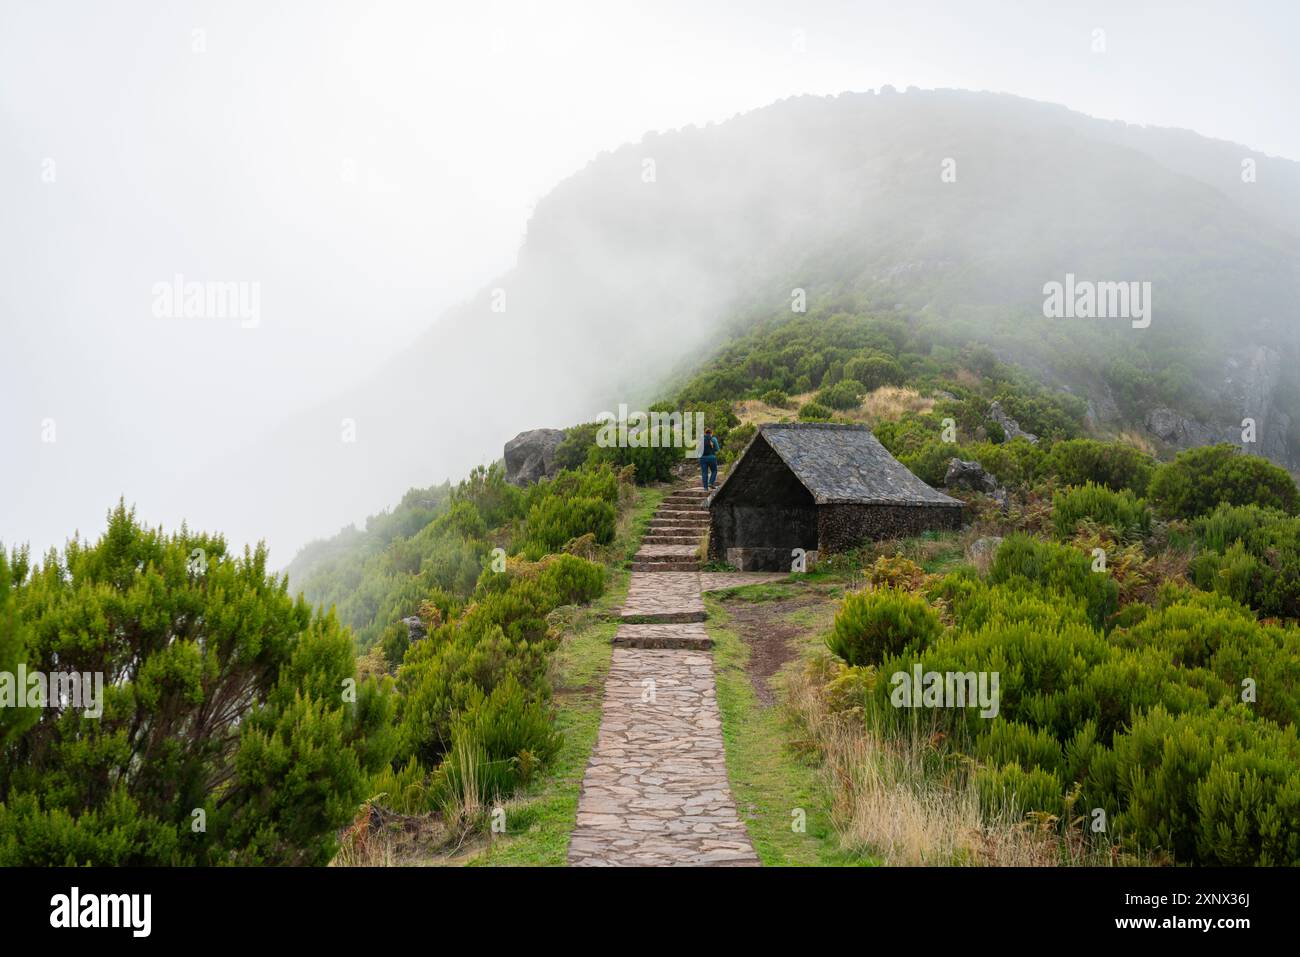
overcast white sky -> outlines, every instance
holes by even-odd
[[[1095,116],[1183,128],[1299,160],[1300,20],[1295,3],[1091,3],[657,2],[652,3],[218,2],[0,0],[0,541],[46,549],[78,530],[97,535],[106,509],[124,494],[149,522],[175,526],[188,510],[177,478],[196,468],[256,471],[231,451],[371,371],[512,262],[535,200],[597,154],[652,131],[720,120],[791,95],[914,85],[1003,91],[1060,103]],[[160,320],[152,316],[152,286],[179,273],[190,279],[259,282],[262,323]],[[219,528],[240,529],[235,499],[214,516]],[[271,542],[279,564],[302,542]],[[405,484],[431,484],[446,475],[411,475]],[[1095,30],[1104,30],[1105,53],[1093,52]]]

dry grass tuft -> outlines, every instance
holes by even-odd
[[[921,414],[930,412],[936,403],[934,399],[922,396],[914,389],[892,386],[883,386],[865,396],[858,414],[871,424],[884,421],[896,421],[909,412]]]
[[[1063,833],[1056,820],[1017,815],[1012,809],[990,821],[983,813],[968,762],[942,750],[943,745],[918,728],[900,737],[869,728],[861,706],[839,711],[831,709],[826,689],[837,684],[835,673],[845,671],[844,666],[826,658],[815,660],[804,672],[791,675],[787,687],[787,706],[811,747],[821,756],[826,789],[830,793],[832,821],[843,848],[873,856],[892,866],[1044,866],[1106,863],[1106,856],[1088,846],[1072,828]]]

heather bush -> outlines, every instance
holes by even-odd
[[[1237,447],[1226,444],[1190,449],[1178,454],[1174,460],[1157,468],[1150,482],[1149,497],[1157,512],[1164,518],[1193,518],[1211,511],[1221,504],[1258,506],[1278,509],[1290,515],[1300,513],[1300,491],[1286,470],[1259,456],[1243,454]]]
[[[617,516],[614,505],[607,501],[588,497],[565,498],[556,496],[546,498],[530,509],[526,521],[523,553],[531,559],[539,559],[545,554],[558,551],[568,541],[588,532],[592,533],[599,544],[607,544],[613,540]]]
[[[827,641],[830,650],[852,665],[871,665],[907,650],[918,652],[938,638],[942,631],[942,626],[936,614],[923,599],[894,588],[881,588],[876,590],[851,593],[846,596]]]
[[[1194,558],[1189,569],[1189,576],[1198,587],[1226,595],[1270,617],[1300,618],[1300,520],[1275,509],[1247,506],[1222,505],[1191,523],[1193,535],[1203,551]]]
[[[1153,458],[1138,448],[1119,442],[1103,442],[1091,439],[1077,438],[1055,443],[1045,455],[1043,467],[1048,474],[1055,475],[1062,485],[1077,486],[1093,483],[1104,486],[1115,492],[1127,490],[1138,496],[1144,496],[1157,463]]]
[[[1118,608],[1119,587],[1105,572],[1093,571],[1093,561],[1088,555],[1068,546],[1038,540],[1028,535],[1018,534],[1007,537],[997,551],[990,573],[990,582],[997,584],[1019,577],[1054,591],[1076,596],[1085,602],[1089,620],[1096,628],[1104,627],[1107,620]]]
[[[1145,501],[1126,490],[1117,492],[1090,481],[1083,485],[1066,489],[1054,494],[1052,518],[1057,535],[1063,539],[1074,535],[1080,521],[1087,520],[1110,529],[1122,540],[1139,540],[1150,534],[1151,520]]]
[[[863,384],[854,380],[845,379],[821,390],[815,395],[815,402],[830,409],[845,410],[857,408],[861,401],[861,397],[867,391]]]

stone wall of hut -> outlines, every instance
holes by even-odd
[[[931,530],[958,530],[962,525],[962,507],[926,504],[905,505],[831,504],[820,506],[818,510],[817,533],[819,550],[822,555],[849,551],[867,541],[912,536]]]

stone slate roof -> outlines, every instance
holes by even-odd
[[[824,423],[768,423],[760,426],[755,441],[765,440],[819,504],[846,504],[901,505],[962,507],[963,503],[932,488],[912,473],[886,450],[866,426]]]

